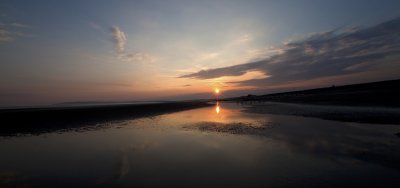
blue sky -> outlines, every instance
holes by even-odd
[[[387,43],[378,42],[377,34],[361,38],[363,32],[378,32],[377,25],[399,18],[400,0],[372,1],[357,0],[349,1],[307,0],[291,1],[166,1],[24,1],[12,0],[0,2],[0,106],[49,104],[70,101],[109,101],[171,99],[179,99],[183,96],[206,96],[198,93],[208,93],[217,87],[222,89],[225,96],[248,93],[264,93],[303,88],[309,88],[337,84],[356,83],[362,81],[374,81],[397,78],[398,72],[392,70],[398,67],[396,54],[398,47],[393,41],[398,40],[398,21],[390,26],[385,27],[390,33],[380,32],[379,37],[384,38]],[[321,56],[321,48],[328,49],[332,52],[342,48],[338,43],[345,40],[361,40],[350,45],[346,51]],[[314,62],[313,66],[293,65],[283,59],[291,58],[299,62]],[[292,49],[313,52],[311,61],[304,56],[299,57]],[[343,59],[365,51],[371,51],[367,56],[355,60]],[[347,63],[334,66],[328,64],[333,59],[340,59]],[[279,60],[279,66],[270,66],[271,58]],[[371,50],[371,45],[378,45],[376,49]],[[336,71],[319,71],[325,69]],[[324,44],[330,44],[329,48]]]

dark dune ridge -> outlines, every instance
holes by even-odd
[[[400,79],[396,80],[384,81],[376,82],[359,84],[340,86],[334,86],[323,88],[289,92],[261,95],[251,95],[234,98],[223,99],[229,101],[264,101],[275,102],[296,103],[305,104],[328,105],[360,106],[373,106],[399,108],[400,106]]]
[[[8,109],[0,110],[0,118],[1,122],[0,131],[0,136],[10,136],[32,134],[37,134],[82,128],[95,127],[102,123],[146,117],[150,117],[158,115],[180,111],[202,107],[209,106],[207,102],[198,101],[194,102],[172,102],[148,104],[129,104],[117,105],[97,106],[75,107],[34,108],[18,109]]]

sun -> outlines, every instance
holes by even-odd
[[[217,94],[221,93],[220,92],[220,89],[218,88],[216,88],[214,92]]]

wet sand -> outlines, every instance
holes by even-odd
[[[29,134],[37,134],[61,131],[67,131],[72,129],[79,130],[83,128],[86,129],[92,129],[98,126],[106,126],[112,122],[145,117],[149,117],[186,110],[202,107],[209,106],[208,102],[196,101],[194,102],[171,102],[161,103],[139,104],[127,104],[99,106],[67,107],[41,108],[8,109],[0,110],[0,117],[1,121],[0,132],[0,136],[11,136]]]
[[[291,115],[282,115],[258,113],[248,113],[253,104],[229,103],[219,103],[212,106],[194,109],[196,105],[188,107],[193,109],[160,115],[104,122],[89,127],[101,126],[87,131],[75,131],[53,132],[37,135],[0,138],[0,187],[400,187],[400,138],[394,134],[400,130],[398,125],[382,124],[352,123]],[[147,108],[159,110],[160,105]],[[85,126],[78,126],[81,130]]]
[[[395,131],[400,129],[398,121],[396,118],[400,116],[400,111],[395,109],[350,107],[307,105],[277,103],[249,104],[237,103],[236,106],[241,106],[243,115],[248,116],[253,120],[252,122],[232,121],[221,122],[201,121],[183,126],[183,128],[189,131],[198,131],[206,133],[216,133],[224,135],[241,135],[279,140],[285,142],[293,150],[297,152],[306,153],[333,159],[337,160],[341,158],[350,158],[358,160],[377,164],[400,171],[400,152],[398,148],[400,132]],[[226,103],[223,105],[235,105],[235,103]]]

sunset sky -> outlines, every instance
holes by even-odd
[[[312,0],[280,1],[254,0],[174,1],[170,0],[146,1],[35,1],[1,0],[0,5],[0,106],[39,105],[78,101],[176,100],[212,97],[215,88],[220,88],[222,96],[236,96],[251,93],[256,94],[357,83],[400,78],[400,0],[378,0],[373,1],[359,0]]]

